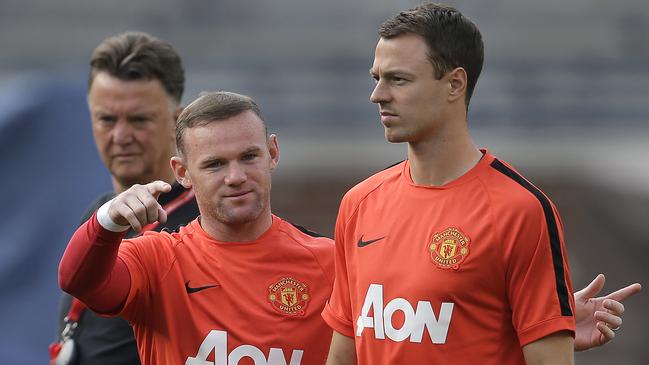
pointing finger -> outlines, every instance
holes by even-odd
[[[152,194],[157,200],[157,198],[160,194],[161,193],[165,193],[170,191],[171,189],[171,185],[163,181],[157,180],[152,182],[145,185],[145,186],[151,195]]]
[[[640,283],[635,283],[623,288],[618,290],[606,296],[608,298],[616,300],[621,302],[634,295],[640,292],[642,287]]]

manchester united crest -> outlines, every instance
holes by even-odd
[[[470,238],[457,228],[450,227],[440,232],[434,234],[431,242],[428,248],[433,262],[439,267],[443,269],[448,269],[452,268],[457,270],[462,262],[464,261],[469,253]]]
[[[297,280],[291,277],[284,277],[273,284],[269,285],[268,290],[268,300],[275,309],[281,313],[289,315],[304,315],[306,307],[310,298],[308,285]]]

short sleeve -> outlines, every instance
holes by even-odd
[[[348,264],[346,260],[345,249],[345,223],[347,218],[344,213],[347,200],[343,199],[336,222],[335,231],[335,255],[334,260],[335,276],[332,294],[324,309],[322,316],[327,324],[336,331],[349,337],[353,337],[353,324],[351,318],[351,304],[350,293],[347,269]]]
[[[511,306],[513,325],[517,332],[521,347],[553,333],[565,330],[570,331],[574,334],[575,329],[573,292],[570,279],[562,226],[557,211],[547,197],[527,205],[517,213],[518,217],[513,220],[504,240],[509,247],[504,248],[510,252],[507,275],[508,298]]]

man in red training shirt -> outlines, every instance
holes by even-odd
[[[328,362],[332,365],[357,364],[572,364],[574,349],[595,346],[612,337],[619,318],[609,327],[594,322],[593,315],[600,321],[611,319],[608,309],[619,314],[624,309],[611,301],[584,316],[584,291],[573,299],[561,220],[552,202],[537,188],[507,164],[473,143],[467,127],[468,105],[483,64],[483,45],[481,35],[475,24],[452,7],[428,3],[399,14],[382,24],[370,73],[377,82],[369,100],[378,104],[386,139],[393,143],[408,143],[408,160],[375,174],[350,190],[342,200],[336,224],[336,274],[333,293],[322,316],[335,331]],[[638,284],[623,289],[627,296],[640,290]],[[581,333],[574,342],[576,313]],[[585,317],[588,326],[580,325]]]
[[[158,181],[132,187],[105,204],[73,236],[60,264],[60,284],[64,290],[79,298],[97,313],[122,316],[132,323],[142,364],[157,364],[324,364],[332,332],[320,316],[333,284],[333,241],[295,226],[272,214],[270,206],[271,173],[279,163],[279,147],[276,135],[268,134],[258,106],[250,97],[226,92],[204,94],[187,107],[178,118],[176,140],[178,154],[171,162],[176,178],[184,187],[193,189],[201,216],[176,232],[147,232],[141,237],[122,241],[124,231],[131,227],[137,231],[149,223],[166,221],[166,214],[155,198],[170,189],[169,183]]]

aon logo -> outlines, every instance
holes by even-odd
[[[263,352],[255,346],[249,345],[241,345],[234,349],[231,353],[227,354],[227,332],[223,331],[211,330],[200,346],[196,356],[187,358],[185,365],[237,365],[240,360],[247,357],[251,359],[255,365],[300,365],[303,354],[303,350],[293,350],[291,356],[290,361],[287,363],[283,350],[279,348],[270,348],[268,359]],[[208,356],[214,351],[214,362],[207,360]]]
[[[373,328],[375,339],[385,339],[385,335],[393,341],[400,342],[409,338],[409,342],[421,343],[425,327],[433,344],[445,344],[451,320],[454,303],[442,303],[437,319],[429,301],[419,301],[415,310],[406,299],[400,298],[393,299],[384,306],[383,291],[383,285],[371,284],[365,298],[361,313],[357,320],[357,327],[356,336],[360,336],[366,328]],[[392,321],[392,317],[397,310],[403,312],[405,320],[401,328],[395,328]],[[372,309],[373,315],[369,314]]]

